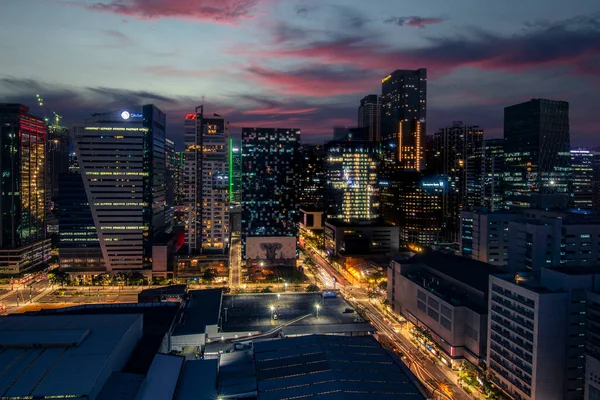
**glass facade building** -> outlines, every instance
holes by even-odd
[[[266,128],[242,128],[242,240],[244,244],[248,237],[257,236],[297,236],[299,211],[297,195],[300,184],[299,168],[301,164],[299,148],[301,131],[298,129]]]
[[[0,230],[0,274],[17,274],[45,261],[49,255],[49,243],[46,239],[46,149],[47,129],[43,119],[30,115],[28,107],[18,104],[0,104]]]
[[[504,111],[504,141],[505,163],[504,186],[506,207],[512,208],[531,207],[531,194],[535,193],[550,194],[569,194],[570,155],[569,102],[540,99],[532,99],[531,101],[507,107]]]
[[[425,169],[424,152],[426,129],[427,72],[425,68],[414,70],[397,70],[382,79],[381,114],[381,131],[383,158],[388,162],[401,162],[404,168],[420,171]]]
[[[325,196],[328,218],[336,219],[347,222],[368,221],[378,218],[379,204],[377,200],[377,186],[378,180],[377,175],[378,163],[374,144],[366,141],[331,141],[325,145]]]

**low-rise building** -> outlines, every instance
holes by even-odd
[[[368,254],[397,253],[399,250],[399,227],[384,223],[378,222],[354,223],[350,223],[339,220],[330,220],[325,223],[325,249],[333,255],[346,254]]]
[[[466,359],[475,366],[482,366],[486,358],[487,332],[487,312],[488,274],[500,272],[497,268],[489,264],[437,252],[425,252],[408,259],[400,259],[392,261],[388,269],[388,299],[394,312],[399,313],[430,338],[436,346],[428,349],[433,352],[448,366],[456,361]]]

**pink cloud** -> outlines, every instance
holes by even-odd
[[[318,109],[317,107],[298,109],[286,109],[282,107],[275,107],[271,107],[267,108],[259,109],[248,110],[241,113],[248,115],[289,115],[304,114],[308,114],[317,111]]]
[[[241,19],[252,17],[259,2],[264,0],[111,0],[107,2],[97,2],[84,7],[94,11],[106,12],[144,20],[153,20],[167,18],[206,21],[218,23],[231,23]]]

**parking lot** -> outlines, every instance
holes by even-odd
[[[355,313],[344,312],[348,308],[352,308],[341,297],[329,298],[323,298],[320,293],[297,293],[261,294],[227,295],[223,296],[223,308],[221,312],[223,332],[255,331],[265,332],[303,316],[311,315],[293,324],[296,325],[323,324],[337,324],[354,323],[359,316]],[[317,304],[319,309],[317,319]],[[276,314],[276,319],[272,318]]]

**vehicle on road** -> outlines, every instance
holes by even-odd
[[[355,311],[354,309],[350,308],[345,308],[343,312],[344,313],[354,313]]]

